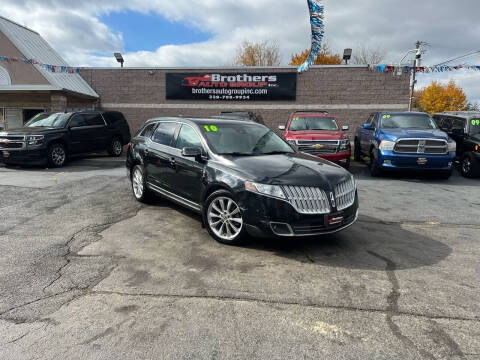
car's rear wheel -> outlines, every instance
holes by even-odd
[[[375,152],[372,148],[372,150],[370,153],[370,159],[369,168],[370,172],[373,177],[378,177],[382,175],[382,170],[378,162],[378,160],[375,156]]]
[[[234,198],[230,192],[225,190],[219,190],[210,195],[207,200],[204,207],[203,214],[204,222],[207,229],[211,236],[220,243],[231,245],[235,245],[240,243],[244,240],[246,232],[244,224],[242,211]]]
[[[361,161],[362,159],[360,144],[358,140],[359,139],[355,139],[354,144],[354,160],[357,161]]]
[[[477,160],[475,160],[473,156],[471,154],[467,153],[465,154],[464,154],[461,160],[461,172],[462,176],[469,178],[472,178],[478,176],[480,172],[480,165]]]
[[[64,145],[60,143],[55,143],[49,146],[47,156],[48,156],[47,160],[50,167],[56,168],[63,167],[65,164],[67,160],[67,154]]]
[[[121,156],[121,155],[123,151],[123,146],[121,141],[118,137],[114,137],[111,141],[109,146],[107,150],[110,156],[118,157]]]
[[[131,178],[132,190],[134,196],[137,201],[144,203],[148,203],[153,197],[153,193],[147,188],[144,173],[144,168],[140,165],[136,165],[132,170]]]

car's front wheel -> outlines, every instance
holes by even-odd
[[[477,177],[480,172],[480,166],[479,164],[474,158],[471,154],[467,153],[462,157],[461,162],[461,172],[462,176],[469,178]]]
[[[143,203],[147,203],[153,198],[153,194],[151,192],[146,186],[146,182],[144,174],[144,170],[141,165],[137,165],[132,169],[131,178],[132,191],[136,200]]]
[[[63,144],[59,143],[56,143],[49,146],[47,156],[48,156],[47,160],[50,167],[56,168],[63,167],[65,164],[67,160],[67,155],[66,150]]]
[[[208,197],[203,210],[203,217],[206,228],[212,237],[219,242],[224,244],[233,245],[241,243],[244,239],[246,235],[242,212],[238,204],[230,192],[225,190],[220,190],[213,193]]]
[[[370,154],[370,162],[369,166],[370,172],[373,177],[378,177],[382,175],[382,169],[379,164],[378,161],[378,160],[375,156],[375,152],[373,149]]]

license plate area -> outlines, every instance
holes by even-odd
[[[426,158],[417,158],[417,161],[416,161],[418,165],[426,165],[428,163],[428,159]]]

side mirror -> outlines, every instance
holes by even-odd
[[[278,128],[279,130],[284,131],[286,130],[286,126],[284,125],[280,125]]]
[[[202,155],[202,151],[201,148],[197,147],[184,147],[182,150],[182,156],[187,157],[192,157],[197,158],[201,156]]]
[[[371,124],[365,124],[364,123],[363,128],[368,130],[372,130],[373,128]]]
[[[349,130],[349,126],[342,126],[342,131],[348,131]]]

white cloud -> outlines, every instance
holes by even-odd
[[[120,2],[116,0],[2,0],[2,15],[26,25],[40,32],[72,65],[93,66],[118,66],[110,53],[124,48],[122,35],[113,31],[99,20],[102,14],[125,10],[156,13],[172,21],[179,21],[212,34],[211,40],[195,44],[162,46],[155,51],[141,51],[124,54],[127,66],[215,66],[228,64],[232,61],[236,46],[243,40],[276,40],[281,47],[283,63],[287,63],[291,54],[308,47],[310,42],[307,0],[279,1],[275,0],[133,0]],[[460,0],[454,5],[448,0],[405,0],[401,2],[394,0],[325,0],[326,10],[326,40],[334,50],[340,52],[345,48],[363,44],[386,49],[388,62],[397,62],[405,51],[414,47],[416,40],[428,41],[431,45],[423,63],[431,64],[472,51],[472,44],[480,43],[480,23],[476,18],[480,8],[480,1]],[[445,75],[439,75],[443,82],[453,76],[460,86],[464,87],[471,100],[480,101],[480,74],[464,74],[455,72]],[[426,84],[436,76],[420,75],[420,84]]]

